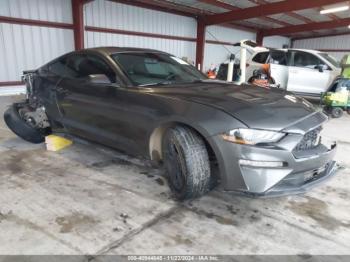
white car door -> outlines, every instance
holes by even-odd
[[[289,77],[287,89],[289,91],[297,93],[304,95],[315,95],[317,96],[321,94],[321,92],[325,92],[333,80],[334,78],[330,67],[327,65],[315,55],[311,53],[300,51],[291,51],[291,63],[289,67]]]
[[[286,89],[287,88],[288,78],[289,78],[288,73],[288,68],[287,64],[288,60],[287,52],[283,50],[273,50],[269,52],[271,53],[270,54],[268,62],[270,65],[270,72],[271,76],[275,81],[276,84],[280,86],[280,88]]]

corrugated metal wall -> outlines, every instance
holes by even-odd
[[[143,32],[184,37],[196,38],[196,32],[197,24],[195,19],[167,13],[101,0],[97,0],[90,3],[85,6],[85,25],[90,26],[117,29],[139,32]],[[104,45],[108,45],[140,47],[156,49],[168,52],[180,57],[187,57],[194,62],[195,59],[196,45],[194,41],[171,40],[148,37],[124,35],[120,34],[104,33],[86,31],[85,42],[87,47],[94,47]],[[245,39],[255,40],[255,33],[248,32],[217,26],[207,27],[206,39],[225,42],[236,42]],[[205,47],[204,68],[206,70],[213,64],[215,65],[224,62],[228,57],[231,52],[236,53],[239,49],[231,46],[225,46],[207,43]]]
[[[196,21],[195,19],[167,13],[127,5],[103,0],[97,0],[90,3],[85,6],[85,25],[90,26],[139,32],[143,32],[166,35],[196,38]],[[107,45],[137,47],[150,48],[165,51],[173,54],[179,57],[187,57],[193,61],[195,60],[195,42],[191,41],[173,40],[139,36],[135,36],[107,33],[92,32],[86,31],[85,38],[86,47],[106,46]]]
[[[293,44],[294,49],[295,48],[310,49],[318,49],[316,50],[323,49],[349,49],[350,43],[350,35],[339,35],[341,36],[336,36],[317,38],[304,39],[300,40],[295,40]],[[339,51],[341,52],[327,52],[340,60],[344,55],[350,53],[348,52],[343,52]]]
[[[54,58],[66,52],[73,50],[74,46],[73,41],[73,32],[70,30],[32,26],[5,24],[0,24],[0,81],[13,81],[20,80],[21,72],[27,69],[35,69]]]
[[[72,19],[71,4],[70,0],[0,0],[0,15],[13,17],[30,19],[37,20],[59,22],[72,23]]]
[[[45,27],[0,23],[0,82],[15,81],[19,81],[23,70],[34,69],[60,55],[74,49],[74,44],[73,31],[68,29],[50,28]],[[72,23],[71,7],[70,0],[0,0],[0,15],[4,16],[37,20],[59,22]]]
[[[265,37],[263,40],[263,46],[264,46],[272,48],[281,48],[285,45],[289,46],[290,48],[291,42],[290,38],[286,37],[278,36],[271,36],[269,37]]]

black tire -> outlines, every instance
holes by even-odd
[[[347,108],[347,112],[350,116],[350,108]]]
[[[335,107],[331,109],[331,114],[333,118],[340,118],[343,114],[343,109],[338,107]]]
[[[167,130],[162,143],[163,159],[164,164],[168,177],[169,185],[177,200],[191,199],[202,195],[209,191],[210,185],[210,163],[208,154],[205,143],[200,136],[189,128],[182,126],[177,126]]]
[[[28,124],[25,120],[22,119],[18,111],[20,107],[18,104],[13,104],[5,111],[4,116],[4,120],[7,125],[16,135],[29,142],[38,144],[44,142],[45,138],[44,134],[40,130],[36,129]]]

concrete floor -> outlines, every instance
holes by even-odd
[[[343,167],[335,177],[304,195],[265,199],[253,199],[220,192],[220,188],[199,199],[179,204],[172,199],[161,170],[152,169],[142,161],[103,147],[79,141],[75,142],[71,147],[57,153],[46,151],[44,145],[33,145],[18,138],[6,128],[1,118],[0,131],[0,254],[193,254],[350,254],[350,117],[346,115],[340,119],[332,120],[325,126],[324,139],[337,139],[339,144],[337,159]],[[15,97],[0,97],[0,112],[13,101]]]

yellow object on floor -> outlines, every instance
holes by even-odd
[[[70,140],[56,135],[49,135],[45,137],[45,141],[46,145],[48,151],[58,151],[69,146],[74,142]]]

